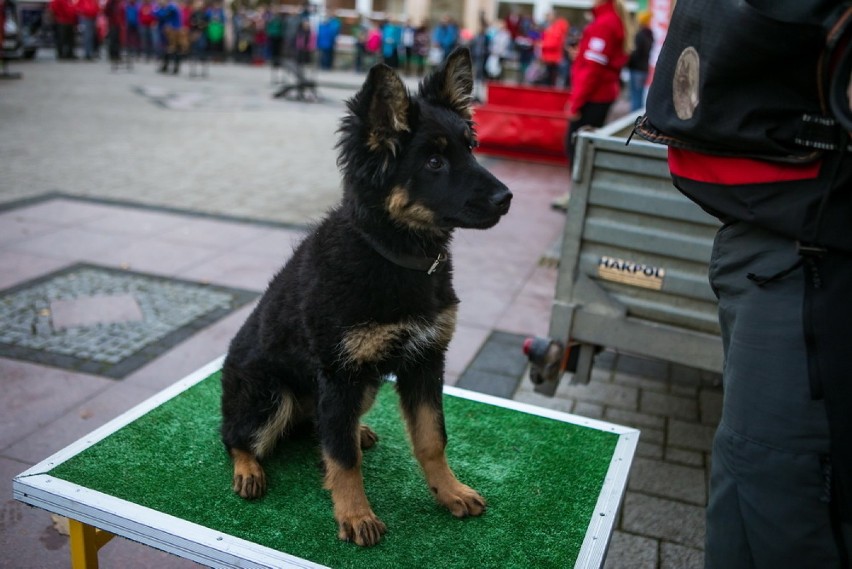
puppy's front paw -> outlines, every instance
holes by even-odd
[[[442,488],[432,488],[439,502],[449,509],[452,514],[456,517],[461,518],[469,516],[479,516],[486,510],[486,503],[483,497],[477,492],[468,486],[458,482]]]
[[[256,471],[240,473],[235,472],[233,479],[233,490],[243,498],[248,499],[254,499],[262,497],[266,491],[266,484],[265,473],[261,468]]]
[[[234,469],[232,483],[233,490],[243,498],[248,499],[254,499],[262,497],[266,493],[267,484],[264,470],[255,457],[246,451],[232,450],[231,453],[234,460]]]
[[[338,536],[341,540],[353,542],[360,546],[371,546],[376,544],[380,541],[381,537],[386,531],[386,526],[373,512],[368,510],[367,513],[348,516],[346,518],[338,520],[339,532]]]

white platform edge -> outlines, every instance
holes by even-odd
[[[13,481],[13,497],[17,500],[82,522],[109,532],[212,567],[234,567],[316,569],[324,566],[232,536],[141,506],[49,476],[45,473],[205,379],[222,367],[223,356],[218,358],[15,477]],[[602,567],[639,436],[639,430],[450,386],[445,386],[445,394],[616,434],[619,439],[574,568]]]

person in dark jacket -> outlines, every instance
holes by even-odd
[[[107,0],[104,9],[104,14],[106,18],[108,26],[107,44],[108,46],[108,56],[111,68],[113,71],[117,70],[122,60],[122,53],[124,45],[124,40],[126,36],[126,9],[124,0]]]
[[[649,26],[651,18],[650,12],[645,11],[638,13],[637,20],[639,28],[634,37],[634,48],[629,57],[627,65],[629,72],[629,86],[631,106],[631,110],[634,111],[644,107],[644,99],[645,87],[648,79],[650,54],[654,43],[654,35]]]
[[[848,128],[838,124],[842,115],[824,96],[839,87],[848,114],[849,50],[842,58],[829,54],[836,33],[841,39],[836,45],[849,45],[850,26],[837,9],[852,10],[829,0],[780,0],[761,2],[714,1],[711,16],[706,1],[680,0],[676,5],[648,95],[647,114],[636,128],[640,136],[669,145],[669,166],[675,186],[723,224],[716,236],[709,265],[710,284],[718,299],[724,356],[722,414],[713,445],[706,531],[705,569],[849,568],[852,531],[852,361],[848,356],[852,338],[852,161]]]

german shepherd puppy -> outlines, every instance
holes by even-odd
[[[348,114],[341,120],[338,163],[343,175],[343,199],[296,249],[288,264],[274,277],[258,305],[232,341],[222,371],[222,438],[234,464],[233,490],[245,499],[259,498],[268,488],[260,461],[272,451],[277,441],[302,422],[315,422],[325,467],[324,487],[330,491],[340,538],[366,547],[378,543],[387,527],[373,512],[365,494],[361,472],[362,450],[375,445],[378,436],[359,419],[370,408],[383,377],[393,372],[414,454],[436,499],[458,517],[482,515],[486,502],[477,492],[457,480],[445,458],[446,435],[442,407],[445,352],[455,329],[458,300],[453,288],[449,244],[454,228],[490,228],[509,210],[512,193],[476,161],[472,152],[476,144],[470,104],[473,80],[470,52],[462,48],[455,50],[437,70],[423,80],[416,95],[411,95],[395,72],[384,64],[373,67],[360,91],[347,102]]]

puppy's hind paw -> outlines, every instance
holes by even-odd
[[[436,497],[455,517],[460,518],[471,516],[479,516],[486,510],[486,503],[483,497],[477,492],[466,485],[457,483],[448,488],[440,489],[436,490]]]

